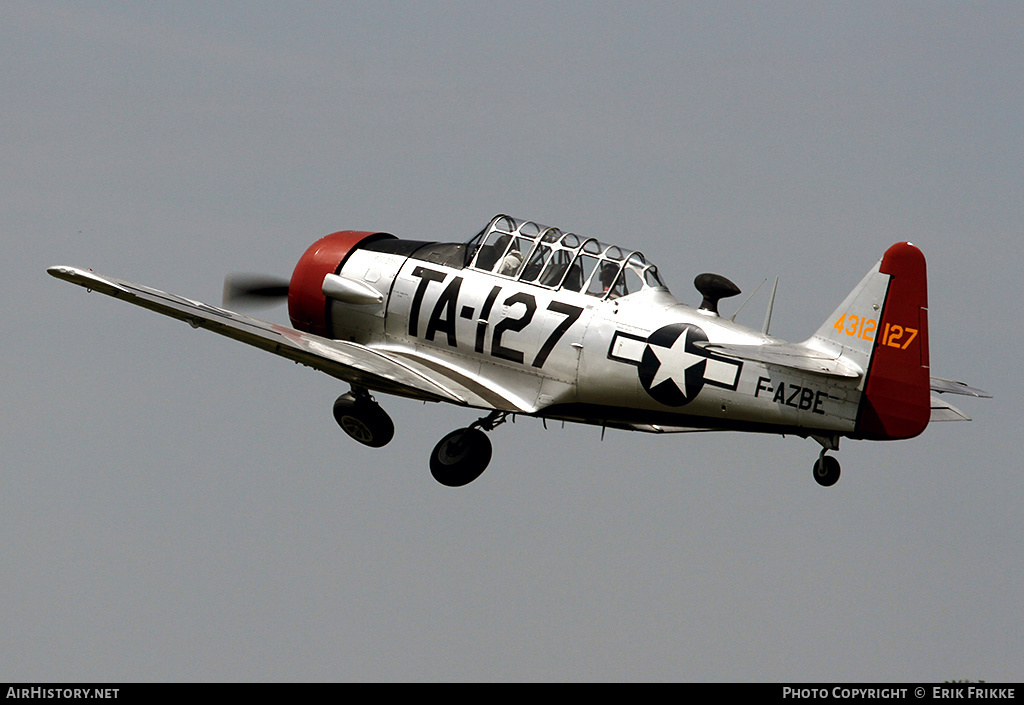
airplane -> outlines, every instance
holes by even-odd
[[[301,256],[289,280],[239,275],[226,277],[222,308],[75,267],[59,266],[46,270],[55,277],[189,323],[316,369],[350,384],[351,389],[334,401],[333,416],[348,436],[371,448],[383,447],[394,437],[394,424],[370,392],[486,410],[480,419],[441,438],[430,455],[429,468],[440,484],[457,488],[475,480],[489,464],[493,450],[487,433],[516,415],[595,426],[657,434],[729,430],[809,437],[822,446],[812,470],[819,485],[832,486],[840,476],[840,463],[827,452],[839,450],[839,439],[893,440],[917,437],[931,421],[969,420],[968,416],[935,394],[991,396],[963,383],[929,375],[926,263],[922,252],[910,242],[895,243],[806,341],[794,344],[769,335],[774,292],[761,331],[720,315],[719,300],[740,294],[739,288],[722,275],[703,273],[693,281],[703,301],[695,308],[678,301],[664,284],[659,271],[641,252],[507,215],[497,215],[469,241],[456,243],[402,239],[385,232],[339,231],[319,239]],[[291,327],[266,322],[227,307],[287,297]]]

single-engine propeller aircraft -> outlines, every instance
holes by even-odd
[[[372,397],[371,391],[486,410],[484,417],[443,437],[433,450],[429,465],[434,478],[446,486],[463,486],[481,475],[492,455],[488,432],[515,414],[652,433],[718,430],[749,431],[811,437],[822,446],[812,472],[819,485],[830,486],[840,477],[839,462],[826,452],[838,450],[840,438],[890,440],[917,437],[932,420],[968,420],[967,416],[931,392],[990,396],[963,383],[929,376],[926,259],[912,243],[895,243],[827,319],[802,343],[785,342],[768,334],[772,304],[760,332],[719,315],[719,300],[741,293],[730,280],[715,274],[700,274],[694,284],[704,299],[696,309],[679,302],[663,283],[657,268],[640,252],[500,214],[465,244],[403,240],[383,232],[341,231],[323,237],[306,250],[288,281],[235,276],[227,279],[221,308],[71,266],[49,268],[53,276],[184,321],[322,371],[352,385],[334,404],[334,417],[348,435],[371,448],[385,446],[394,436],[393,422]],[[239,302],[286,296],[292,328],[276,325],[228,309]]]

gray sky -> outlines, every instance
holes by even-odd
[[[0,680],[1019,680],[1024,672],[1022,471],[1019,458],[1021,241],[1024,218],[1024,6],[1017,2],[949,3],[365,2],[5,2],[0,5],[0,245],[6,266],[0,452]],[[661,437],[541,423],[522,418],[493,432],[495,458],[480,480],[458,491],[436,485],[426,468],[429,451],[440,436],[477,418],[475,412],[381,396],[398,429],[395,443],[376,451],[355,444],[335,426],[330,405],[347,386],[298,365],[47,277],[46,266],[70,263],[214,303],[229,270],[288,274],[308,244],[334,229],[383,230],[418,239],[465,240],[500,211],[644,250],[681,300],[700,302],[691,280],[700,271],[720,272],[750,292],[766,277],[781,276],[772,332],[795,341],[809,336],[893,241],[911,240],[929,257],[932,372],[990,390],[994,400],[953,399],[975,422],[932,425],[921,438],[894,443],[843,442],[841,482],[823,490],[810,477],[818,446],[811,440],[730,434]],[[766,300],[760,293],[739,319],[759,327]]]

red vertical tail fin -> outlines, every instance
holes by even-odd
[[[879,264],[879,273],[890,277],[877,327],[856,425],[856,437],[878,440],[913,438],[925,429],[930,419],[930,379],[927,318],[927,288],[926,265],[923,253],[911,243],[897,243],[888,249]]]

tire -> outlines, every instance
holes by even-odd
[[[454,431],[442,438],[432,451],[430,459],[430,468],[432,476],[441,484],[450,487],[461,487],[475,480],[488,467],[492,454],[492,446],[486,434],[478,429],[466,428]]]
[[[375,402],[365,399],[356,398],[349,394],[344,394],[336,400],[333,410],[335,419],[344,432],[358,442],[369,447],[377,448],[387,445],[394,437],[394,424],[386,412]]]
[[[817,483],[824,487],[829,487],[835,484],[838,480],[840,476],[840,464],[833,456],[823,456],[814,464],[814,477]]]

